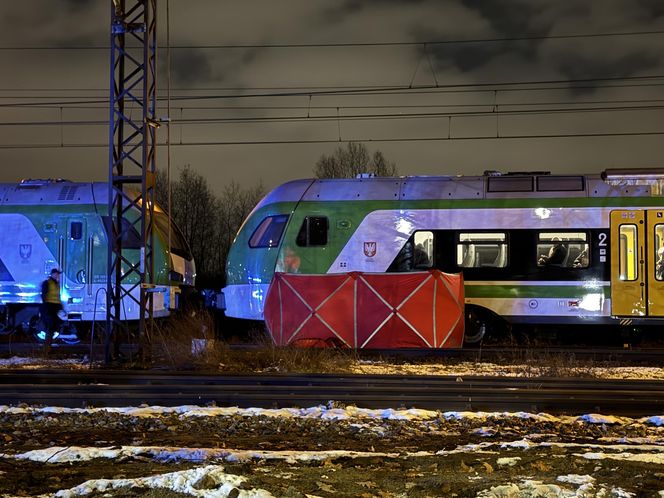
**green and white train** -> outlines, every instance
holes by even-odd
[[[106,320],[106,300],[108,243],[107,232],[110,228],[108,213],[108,183],[78,183],[60,180],[25,180],[17,184],[0,184],[0,328],[6,329],[28,324],[35,326],[41,301],[40,291],[42,282],[54,267],[62,268],[61,295],[69,323],[87,323]],[[181,233],[161,209],[155,208],[155,283],[164,291],[155,293],[155,316],[164,316],[176,305],[175,297],[181,290],[194,286],[195,266],[188,246]],[[127,260],[139,262],[141,238],[137,230],[129,230],[123,242],[123,253]],[[139,319],[138,306],[130,299],[124,299],[121,308],[122,318],[129,320]],[[168,247],[169,222],[171,234],[171,248]],[[129,211],[128,216],[140,214]]]
[[[293,181],[275,188],[253,210],[240,229],[230,251],[227,266],[227,285],[223,291],[227,316],[256,320],[263,319],[263,301],[275,271],[314,274],[356,271],[371,272],[419,271],[433,268],[464,275],[467,340],[479,340],[487,328],[498,323],[555,324],[661,324],[664,317],[664,281],[659,270],[658,255],[664,254],[664,170],[607,170],[600,175],[553,175],[546,172],[486,173],[482,176],[322,179]],[[544,261],[558,239],[564,248],[564,258],[555,264]]]

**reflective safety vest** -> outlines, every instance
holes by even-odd
[[[52,278],[48,278],[45,282],[44,286],[47,286],[46,292],[43,295],[43,301],[46,303],[61,304],[60,292],[60,288],[58,283]]]

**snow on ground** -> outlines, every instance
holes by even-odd
[[[88,494],[97,491],[107,491],[113,489],[129,487],[141,487],[155,489],[168,489],[196,497],[207,498],[224,498],[230,496],[232,491],[236,490],[234,495],[238,498],[270,498],[274,496],[263,489],[240,490],[236,487],[246,480],[244,477],[225,473],[222,466],[212,465],[183,471],[168,473],[149,477],[132,479],[109,479],[89,480],[80,485],[68,490],[62,490],[56,493],[52,498],[71,498]],[[198,484],[204,481],[208,484],[205,489],[199,489]]]
[[[273,451],[140,446],[102,447],[74,447],[38,449],[17,454],[0,453],[0,458],[53,463],[79,462],[96,458],[119,459],[138,455],[162,462],[199,462],[206,465],[189,470],[133,479],[106,479],[92,480],[55,494],[56,498],[71,498],[124,487],[138,487],[173,490],[195,497],[225,497],[230,495],[242,498],[270,498],[271,494],[263,489],[249,489],[244,477],[226,473],[219,463],[255,460],[318,461],[341,457],[379,456],[385,458],[422,456],[424,452],[408,454],[372,453],[345,451]],[[378,419],[397,420],[423,423],[440,418],[451,420],[473,419],[490,421],[517,418],[561,424],[586,424],[664,426],[664,414],[639,419],[593,414],[572,417],[525,413],[443,412],[413,409],[392,409],[376,410],[353,407],[320,407],[275,409],[189,406],[175,407],[147,406],[110,408],[16,407],[0,406],[0,413],[27,414],[51,413],[55,414],[109,412],[131,417],[156,417],[173,414],[185,417],[239,416],[250,417],[315,418],[332,421],[347,421],[362,429],[373,430],[364,422]],[[497,441],[465,445],[438,453],[473,453],[509,448],[526,452],[538,447],[558,445],[574,449],[574,456],[589,460],[610,460],[622,463],[630,461],[664,465],[664,441],[645,438],[639,441],[619,439],[598,444],[537,442],[534,438],[511,441]],[[516,497],[569,497],[604,496],[627,498],[634,495],[619,488],[607,489],[588,475],[558,476],[557,482],[543,482],[527,479],[487,489],[476,495],[481,498]],[[368,374],[523,376],[541,375],[537,367],[467,362],[457,364],[395,365],[379,362],[358,362],[353,372]],[[628,379],[664,379],[664,368],[648,367],[583,367],[579,372],[585,376]],[[47,359],[14,357],[0,360],[0,368],[51,368],[78,369],[91,368],[88,363],[73,359]],[[514,466],[521,457],[498,458],[498,466]],[[485,436],[492,436],[492,431],[487,428]],[[664,489],[657,494],[664,498]],[[208,484],[201,490],[201,482]]]
[[[442,412],[434,410],[416,409],[371,409],[352,406],[342,407],[328,407],[321,405],[305,408],[281,408],[277,409],[226,407],[185,405],[171,407],[157,406],[86,408],[15,406],[0,405],[0,413],[18,414],[61,413],[59,414],[107,412],[134,417],[157,417],[163,415],[178,414],[182,417],[198,417],[235,416],[250,417],[255,416],[293,418],[304,418],[328,420],[347,420],[355,423],[365,420],[378,419],[420,421],[435,419],[441,417],[447,420],[460,420],[464,419],[489,420],[516,418],[542,422],[550,422],[560,424],[569,424],[584,423],[606,425],[631,425],[637,423],[648,425],[661,426],[664,422],[664,416],[653,416],[637,419],[596,414],[586,414],[578,416],[555,416],[547,413],[507,412],[464,412],[452,411]]]
[[[282,451],[236,450],[225,448],[188,448],[144,446],[98,447],[53,447],[14,454],[0,453],[0,458],[10,460],[26,460],[55,464],[78,462],[99,458],[118,460],[134,457],[149,458],[156,462],[197,462],[205,465],[189,470],[133,479],[104,479],[88,481],[73,488],[60,491],[53,496],[60,498],[72,498],[98,491],[106,491],[123,487],[167,488],[195,497],[217,498],[231,495],[246,498],[267,498],[273,495],[262,489],[237,489],[246,478],[225,473],[222,463],[264,460],[282,460],[289,463],[344,458],[375,457],[390,459],[461,453],[474,454],[505,449],[527,452],[537,448],[556,446],[572,449],[574,456],[589,460],[611,460],[623,463],[629,461],[664,465],[664,440],[642,441],[637,448],[622,441],[609,444],[552,442],[538,442],[534,439],[525,438],[512,441],[494,441],[460,446],[452,450],[405,453],[363,452],[339,450],[313,451]],[[345,408],[320,406],[298,409],[276,409],[207,407],[185,405],[176,407],[149,406],[114,408],[12,407],[0,406],[0,414],[40,414],[95,413],[104,411],[130,417],[153,417],[176,414],[181,418],[192,417],[236,416],[251,417],[316,418],[333,422],[346,421],[362,428],[365,422],[377,419],[401,420],[423,423],[435,418],[486,420],[517,418],[568,424],[640,424],[659,425],[662,417],[635,419],[624,417],[609,417],[592,414],[575,417],[556,417],[546,414],[513,413],[443,412],[407,409],[372,410],[350,406]],[[528,479],[486,489],[476,496],[483,498],[514,497],[576,497],[599,496],[628,497],[634,495],[617,488],[607,489],[596,483],[591,476],[567,475],[558,477],[558,482],[547,483]],[[520,457],[498,459],[499,466],[514,466]],[[203,481],[207,483],[207,489],[200,489]]]

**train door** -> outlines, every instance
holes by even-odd
[[[64,288],[71,290],[78,290],[84,287],[89,277],[87,273],[88,261],[87,252],[86,221],[84,217],[67,218],[67,229],[64,242],[64,253],[61,263],[66,277],[64,280]]]
[[[612,316],[664,316],[664,266],[658,264],[659,255],[664,256],[664,210],[620,210],[611,212],[611,288]]]
[[[647,271],[647,294],[648,316],[664,316],[664,210],[648,210],[646,213],[646,225],[647,241],[648,247],[646,248],[648,273]]]

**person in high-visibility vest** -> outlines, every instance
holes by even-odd
[[[45,328],[46,337],[45,342],[46,351],[50,348],[53,338],[54,332],[58,330],[61,321],[57,313],[63,309],[63,307],[60,295],[60,275],[62,272],[57,268],[52,268],[50,275],[42,284],[41,293],[42,302],[41,313]]]

